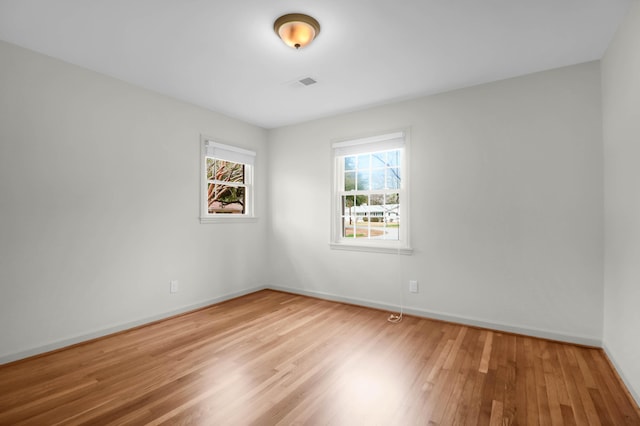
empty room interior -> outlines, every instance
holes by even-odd
[[[640,2],[636,0],[348,1],[90,1],[0,0],[0,424],[398,424],[640,425]]]

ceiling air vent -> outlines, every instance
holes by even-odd
[[[309,86],[314,84],[318,82],[317,81],[310,77],[309,77],[298,80],[300,81],[298,82],[305,86]]]

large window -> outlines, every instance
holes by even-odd
[[[334,188],[333,199],[332,248],[374,251],[411,253],[408,238],[407,159],[407,144],[405,131],[367,138],[337,142],[332,145],[334,164]]]
[[[255,152],[248,150],[216,142],[203,138],[202,143],[202,192],[201,223],[253,218],[253,171]]]

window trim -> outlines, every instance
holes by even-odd
[[[225,223],[238,223],[255,222],[259,219],[255,216],[254,199],[254,188],[255,162],[256,152],[254,151],[218,142],[217,139],[201,135],[200,174],[201,187],[200,190],[200,224]],[[245,171],[246,205],[244,214],[212,214],[208,213],[208,200],[207,191],[208,187],[206,159],[207,157],[220,159],[245,164]],[[216,150],[219,155],[218,157],[212,157]]]
[[[352,139],[344,139],[332,141],[331,146],[332,181],[331,192],[331,226],[329,247],[334,250],[341,250],[409,255],[413,253],[410,243],[410,216],[409,183],[410,129],[404,129],[382,133],[371,136]],[[399,240],[395,241],[386,240],[345,238],[342,236],[341,219],[342,215],[341,204],[338,199],[342,191],[339,186],[342,181],[338,174],[344,174],[343,165],[338,160],[348,155],[355,155],[359,152],[374,152],[378,149],[383,150],[400,148],[403,150],[400,164],[402,176],[399,192],[401,201],[400,220],[401,226]]]

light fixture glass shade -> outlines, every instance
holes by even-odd
[[[311,43],[318,34],[320,30],[320,26],[317,20],[307,15],[301,14],[288,14],[282,16],[275,21],[274,26],[274,30],[283,41],[288,46],[298,49]]]

